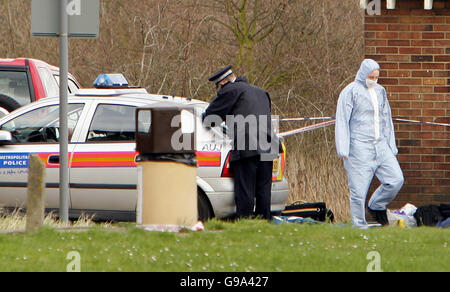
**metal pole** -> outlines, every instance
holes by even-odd
[[[59,37],[60,55],[60,83],[59,81],[60,89],[60,123],[59,127],[60,141],[60,170],[59,174],[60,182],[60,200],[59,217],[61,222],[68,222],[69,196],[69,180],[68,157],[68,79],[68,23],[67,0],[60,0],[60,33]]]

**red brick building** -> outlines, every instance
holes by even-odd
[[[367,4],[372,5],[366,10],[365,23],[365,53],[367,58],[371,58],[379,62],[382,68],[380,82],[387,90],[394,117],[413,120],[443,123],[450,123],[450,0],[366,0],[362,0],[361,5]],[[399,207],[409,201],[417,206],[428,204],[450,203],[450,127],[399,122],[394,122],[399,153],[398,157],[405,176],[405,184],[397,198],[390,208]]]

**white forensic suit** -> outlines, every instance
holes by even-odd
[[[369,88],[366,83],[369,75],[375,70],[379,70],[380,66],[373,60],[367,59],[362,62],[355,81],[348,85],[340,94],[337,106],[335,132],[335,140],[338,158],[346,158],[344,165],[347,175],[350,192],[350,208],[352,223],[356,227],[365,229],[369,227],[365,217],[365,204],[368,190],[374,175],[378,178],[381,184],[372,195],[368,205],[370,211],[385,211],[389,203],[396,197],[404,182],[403,174],[396,158],[398,151],[395,142],[395,137],[391,111],[385,88],[377,84]]]

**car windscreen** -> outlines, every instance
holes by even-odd
[[[25,71],[14,71],[0,70],[0,94],[5,95],[12,98],[17,101],[21,105],[29,104],[31,100],[30,95],[29,84],[27,74]]]
[[[1,126],[0,129],[8,131],[12,134],[12,143],[55,143],[59,141],[59,105],[52,105],[35,109],[12,119]],[[75,128],[84,106],[84,104],[68,104],[68,119],[69,141]]]

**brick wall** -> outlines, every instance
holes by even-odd
[[[393,116],[415,120],[446,123],[450,123],[450,0],[434,0],[434,10],[423,10],[423,0],[397,0],[396,10],[386,10],[386,4],[383,0],[381,15],[370,16],[366,14],[365,21],[365,49],[366,57],[378,61],[382,68],[380,82],[387,90]],[[399,153],[398,157],[405,176],[405,184],[397,198],[389,208],[399,207],[408,201],[418,206],[428,204],[450,203],[450,127],[394,122]]]

